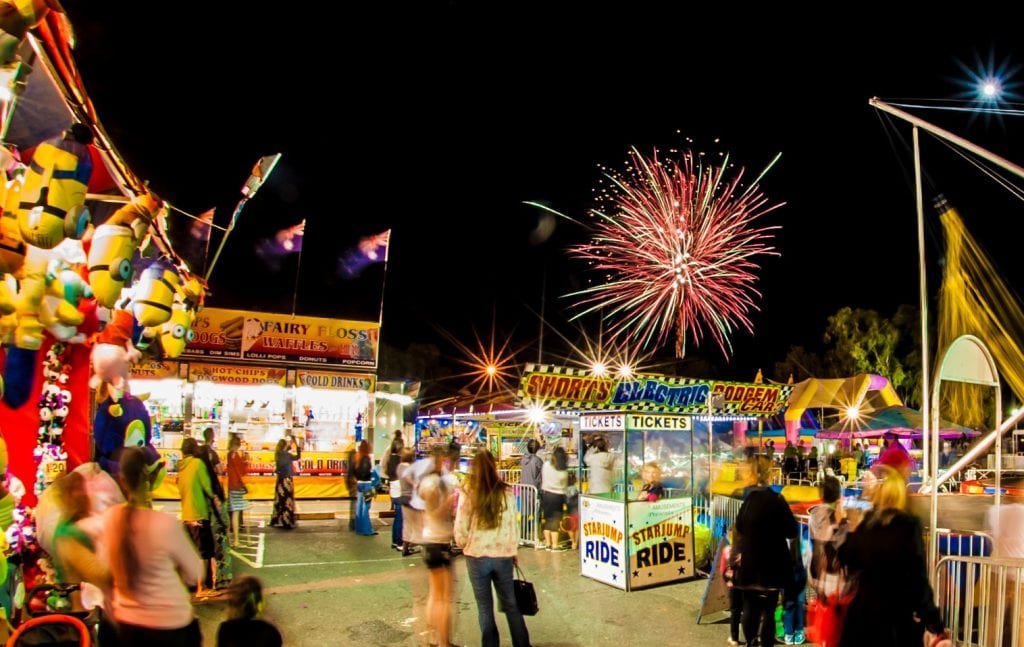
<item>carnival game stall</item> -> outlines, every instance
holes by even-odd
[[[580,369],[528,364],[521,379],[518,397],[522,406],[577,412],[581,484],[579,541],[581,574],[627,591],[691,578],[710,561],[711,535],[709,527],[695,522],[694,496],[703,497],[718,466],[732,457],[731,423],[780,412],[785,405],[792,386],[726,382],[656,375],[635,375],[628,378],[597,376]],[[594,493],[589,471],[583,469],[586,448],[598,436],[603,436],[613,457],[613,476],[611,492]],[[655,464],[660,472],[664,494],[655,500],[636,500],[643,488],[644,465]]]

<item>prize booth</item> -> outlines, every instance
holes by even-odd
[[[154,494],[157,499],[178,499],[176,468],[182,437],[191,436],[201,440],[204,428],[214,427],[218,452],[225,461],[228,439],[232,434],[240,438],[249,463],[247,485],[250,499],[272,499],[276,479],[274,449],[280,438],[295,436],[302,451],[294,480],[296,498],[337,498],[350,496],[346,484],[349,454],[362,437],[372,437],[366,422],[373,420],[376,382],[375,370],[378,324],[210,308],[202,309],[193,327],[196,339],[188,346],[173,377],[145,383],[133,379],[133,390],[141,393],[150,387],[149,410],[180,412],[180,434],[164,425],[155,444],[168,461],[168,476]],[[177,430],[178,420],[168,417]]]
[[[528,364],[520,383],[518,398],[523,406],[579,413],[578,453],[580,468],[579,542],[581,574],[627,591],[693,578],[711,560],[711,532],[705,512],[694,504],[705,499],[713,476],[733,455],[733,444],[746,442],[733,433],[734,422],[777,413],[785,406],[793,386],[728,382],[656,375],[596,376],[582,369]],[[590,489],[591,468],[586,467],[586,451],[598,436],[604,438],[611,456],[611,492],[594,494]],[[652,464],[660,474],[660,497],[639,501],[646,464]]]

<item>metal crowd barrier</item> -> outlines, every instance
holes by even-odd
[[[1024,579],[1024,559],[1014,559],[965,556],[947,556],[940,559],[935,570],[935,592],[938,605],[954,643],[967,647],[1021,647],[1024,628],[1024,606],[1022,602]]]
[[[519,544],[533,546],[541,543],[540,534],[541,511],[538,492],[536,486],[520,483],[512,483],[513,492],[516,498],[519,522]]]
[[[500,479],[505,482],[511,484],[519,483],[521,480],[521,476],[522,472],[521,468],[509,468],[507,469],[498,469],[498,474]]]

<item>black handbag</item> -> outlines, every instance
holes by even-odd
[[[526,580],[517,563],[515,566],[516,576],[513,580],[513,586],[517,607],[521,614],[525,616],[532,616],[538,614],[539,608],[536,593],[533,584]]]

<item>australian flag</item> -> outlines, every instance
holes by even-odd
[[[391,229],[381,233],[362,238],[356,246],[346,251],[339,257],[337,267],[338,275],[344,278],[351,279],[358,277],[365,268],[374,263],[387,261],[389,240]]]

